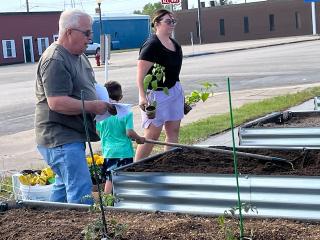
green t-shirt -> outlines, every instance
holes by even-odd
[[[60,45],[53,43],[49,47],[42,55],[38,65],[36,85],[36,94],[37,100],[35,112],[35,128],[37,144],[49,147],[54,147],[73,142],[86,142],[86,137],[82,114],[74,115],[68,115],[59,113],[51,110],[48,105],[47,97],[58,96],[68,96],[80,100],[81,98],[81,90],[84,90],[84,100],[97,100],[95,85],[94,72],[88,59],[84,54],[77,56],[72,54]],[[91,142],[100,140],[96,133],[94,119],[94,115],[88,113],[86,117]]]
[[[99,133],[101,140],[102,149],[102,153],[105,158],[131,158],[134,156],[134,152],[131,140],[126,134],[126,130],[133,129],[133,114],[132,112],[122,118],[118,118],[117,116],[111,116],[104,120],[97,123],[96,128]]]

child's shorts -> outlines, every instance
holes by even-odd
[[[102,170],[105,176],[106,181],[112,181],[111,171],[122,166],[129,165],[127,164],[133,163],[133,158],[109,158],[111,159],[106,158],[104,162]]]

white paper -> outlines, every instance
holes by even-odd
[[[111,103],[111,104],[115,106],[117,111],[117,117],[121,118],[125,116],[131,112],[131,104],[117,103]],[[100,100],[110,103],[109,94],[108,93],[105,87],[100,84],[95,84],[96,92],[99,101]],[[99,122],[111,116],[111,114],[107,111],[102,115],[96,115],[95,119],[98,123]]]
[[[110,99],[109,100],[109,95],[107,89],[102,85],[98,83],[96,83],[95,86],[96,92],[98,99],[98,100],[102,100],[109,103]]]

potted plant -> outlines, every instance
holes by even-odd
[[[149,119],[151,119],[155,118],[156,109],[157,103],[156,101],[154,92],[157,90],[161,89],[165,94],[169,95],[169,91],[167,87],[160,87],[158,83],[162,81],[163,82],[165,82],[165,67],[164,67],[159,64],[155,63],[152,70],[151,74],[147,74],[144,79],[143,83],[147,101],[147,105],[144,110],[146,111],[146,114]]]
[[[200,90],[201,91],[195,90],[190,93],[190,94],[185,96],[184,113],[185,114],[186,114],[193,109],[192,108],[195,104],[201,100],[203,102],[205,102],[209,97],[213,95],[212,88],[213,87],[217,85],[207,82],[205,82],[201,84],[202,86]]]

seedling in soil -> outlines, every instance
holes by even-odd
[[[251,240],[253,239],[253,232],[251,229],[250,237],[243,237],[240,239],[236,233],[235,232],[236,227],[232,225],[233,221],[228,221],[227,218],[230,217],[234,219],[238,219],[239,206],[236,206],[224,211],[224,215],[218,217],[217,221],[221,229],[224,233],[225,237],[226,240]],[[241,208],[244,212],[248,213],[250,211],[255,213],[258,214],[258,211],[256,207],[248,203],[241,203]]]
[[[92,223],[91,223],[87,226],[85,228],[82,232],[83,235],[85,240],[92,240],[101,239],[103,232],[103,224],[101,220],[97,220]],[[126,232],[128,227],[126,224],[122,224],[118,223],[115,219],[111,219],[111,220],[108,226],[109,226],[109,230],[108,235],[105,239],[112,240],[121,239],[121,238]]]
[[[116,198],[111,194],[104,194],[103,192],[102,197],[103,207],[113,206]],[[91,207],[90,205],[90,210],[93,211],[100,211],[100,207],[99,203],[95,202],[94,203]]]

